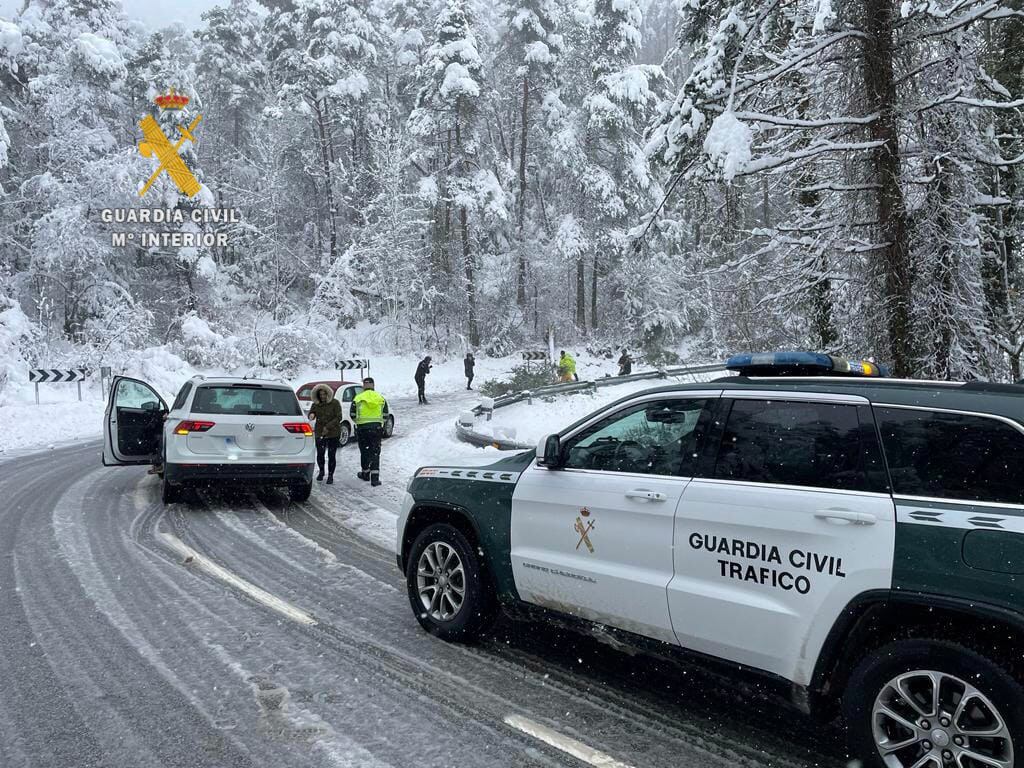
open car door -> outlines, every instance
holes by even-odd
[[[113,379],[105,415],[104,427],[103,464],[107,466],[147,464],[157,459],[161,452],[164,417],[168,411],[166,403],[149,384],[138,380],[118,376]]]

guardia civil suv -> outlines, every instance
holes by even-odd
[[[285,382],[242,378],[209,378],[197,376],[184,383],[170,407],[149,383],[126,377],[114,377],[104,419],[103,465],[110,466],[154,463],[159,469],[163,502],[177,502],[185,486],[243,484],[248,487],[284,486],[295,501],[305,501],[311,495],[315,449],[312,426],[301,410],[296,394]]]
[[[484,631],[499,606],[526,606],[547,616],[596,623],[627,640],[668,652],[691,652],[773,680],[803,711],[844,715],[855,753],[868,765],[891,768],[1009,768],[1024,759],[1024,386],[886,379],[876,366],[810,353],[739,355],[728,364],[738,375],[708,383],[667,386],[629,396],[542,440],[537,449],[474,468],[421,467],[410,482],[399,525],[398,556],[414,613],[426,631],[449,640],[468,641]]]

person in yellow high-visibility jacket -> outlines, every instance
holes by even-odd
[[[388,404],[385,398],[375,390],[375,383],[373,378],[368,377],[363,380],[363,391],[353,399],[350,410],[350,416],[356,427],[356,435],[360,453],[361,470],[358,474],[359,479],[370,482],[372,486],[380,486],[380,455],[385,419],[389,412]]]
[[[560,382],[570,382],[579,378],[576,375],[576,363],[573,357],[564,350],[560,352],[560,358],[558,364],[558,372]]]

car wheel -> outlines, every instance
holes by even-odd
[[[999,766],[1013,768],[1015,756],[1024,746],[1024,688],[1000,666],[985,656],[952,642],[932,640],[908,640],[892,643],[870,654],[855,668],[843,696],[843,710],[854,755],[870,768],[926,768]]]
[[[305,502],[310,498],[314,482],[310,481],[308,483],[292,485],[289,489],[289,494],[292,501],[299,502]]]
[[[418,535],[410,550],[406,573],[409,599],[413,610],[421,626],[430,633],[448,641],[471,642],[479,637],[492,622],[495,612],[495,598],[493,589],[472,546],[463,533],[449,524],[433,524]]]
[[[388,416],[385,420],[383,430],[383,438],[389,438],[393,435],[395,422],[393,416]]]
[[[165,471],[162,476],[161,485],[161,496],[163,504],[171,504],[181,502],[182,494],[182,490],[180,486],[169,482],[167,478],[166,465],[165,466]]]
[[[351,437],[351,429],[348,424],[343,422],[340,428],[339,445],[344,447],[350,441]]]

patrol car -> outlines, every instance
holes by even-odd
[[[856,756],[879,768],[1011,768],[1024,751],[1024,386],[901,380],[884,377],[878,367],[806,352],[735,356],[727,365],[738,374],[708,383],[661,387],[629,396],[540,441],[538,448],[481,467],[423,466],[410,481],[399,521],[398,558],[414,613],[425,630],[450,641],[470,641],[484,631],[500,606],[525,607],[560,621],[588,622],[635,644],[722,662],[778,685],[800,709],[826,716],[843,714]]]

